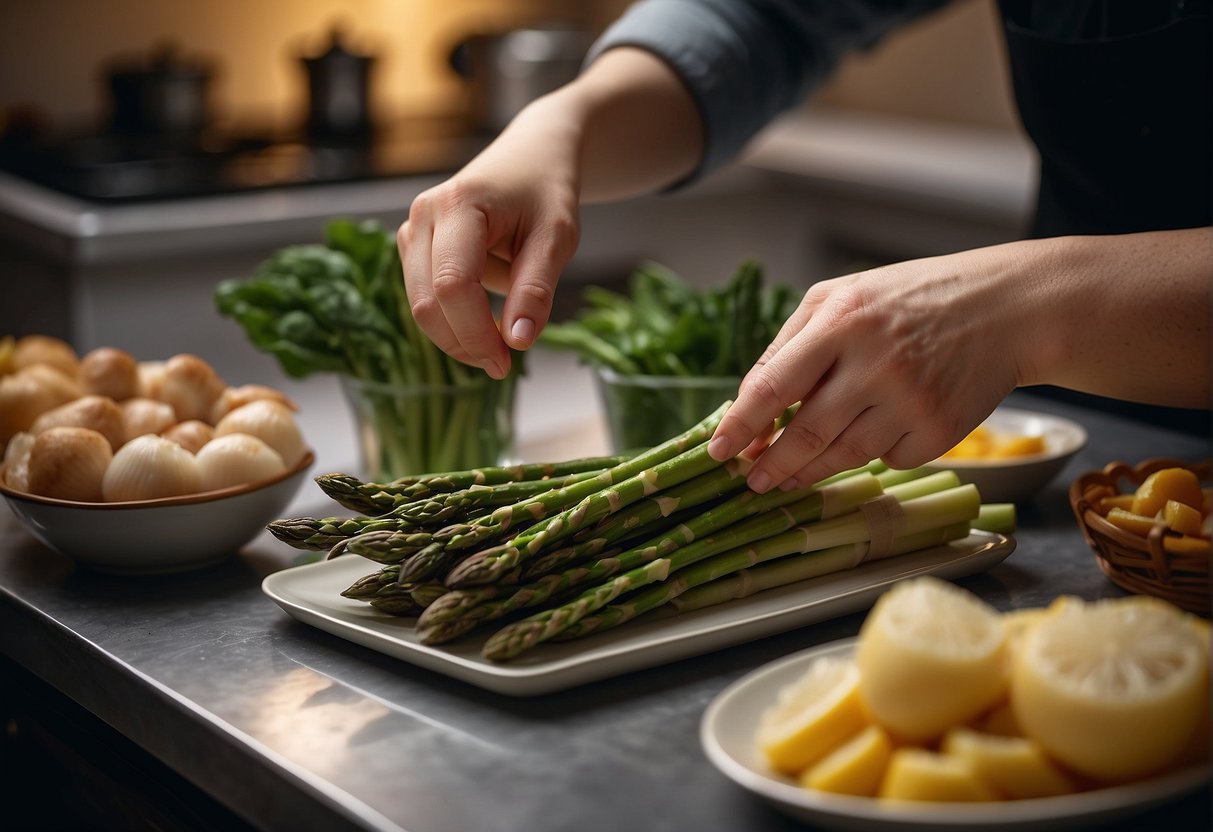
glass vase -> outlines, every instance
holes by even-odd
[[[515,376],[497,382],[485,375],[451,386],[407,386],[342,376],[342,385],[354,417],[362,465],[362,477],[368,482],[387,482],[404,476],[505,464],[513,452]]]

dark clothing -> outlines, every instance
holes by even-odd
[[[1120,234],[1213,225],[1213,70],[1209,0],[999,0],[1017,103],[1025,129],[1041,153],[1040,183],[1031,236]],[[631,45],[651,50],[667,61],[689,87],[705,119],[706,149],[697,177],[727,162],[768,121],[806,96],[848,50],[870,45],[900,24],[945,5],[941,0],[647,0],[631,7],[591,50],[591,58],[612,46]],[[1141,411],[1150,420],[1209,434],[1209,413],[1128,405],[1088,396],[1089,402],[1119,410]]]

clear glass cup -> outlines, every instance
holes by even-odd
[[[507,463],[513,451],[515,376],[498,382],[484,375],[453,386],[401,386],[342,375],[342,386],[354,416],[362,462],[362,477],[369,482],[386,482],[411,474],[461,470]]]
[[[625,375],[604,368],[597,368],[596,373],[598,391],[604,410],[614,451],[618,452],[654,446],[686,430],[714,411],[724,401],[735,398],[741,379],[736,377]]]

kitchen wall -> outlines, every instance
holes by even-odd
[[[213,90],[216,113],[225,118],[288,125],[299,119],[304,91],[297,55],[319,51],[332,24],[341,23],[355,44],[379,55],[374,93],[380,112],[390,116],[458,112],[464,106],[463,87],[446,62],[453,46],[471,32],[513,27],[538,20],[576,21],[596,31],[626,8],[629,0],[296,0],[194,0],[188,3],[133,0],[6,0],[0,4],[0,121],[16,107],[31,107],[60,124],[95,119],[104,112],[104,93],[97,69],[116,56],[145,54],[155,42],[174,41],[186,54],[212,57],[220,71]],[[992,0],[964,0],[889,37],[870,52],[849,58],[814,101],[834,107],[1014,129],[1016,125]]]
[[[193,0],[189,2],[157,2],[153,0],[4,0],[0,5],[0,114],[15,107],[32,107],[58,124],[90,121],[104,115],[105,92],[98,69],[117,56],[145,56],[156,43],[172,42],[184,55],[212,60],[219,71],[212,90],[216,116],[234,121],[290,125],[301,115],[305,87],[298,56],[323,52],[331,26],[340,25],[355,48],[378,55],[373,90],[378,111],[389,116],[458,112],[463,106],[463,87],[447,62],[452,48],[472,33],[517,27],[531,21],[551,20],[579,22],[585,19],[582,4],[565,0],[227,0]]]

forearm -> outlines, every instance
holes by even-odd
[[[580,200],[584,203],[621,199],[658,190],[683,178],[694,170],[703,152],[703,125],[690,93],[675,74],[661,59],[643,50],[623,47],[604,52],[576,81],[530,105],[507,130],[506,139],[545,135],[560,137],[557,143],[573,147]]]
[[[1025,243],[1046,248],[1041,278],[1060,289],[1052,302],[1041,306],[1042,326],[1027,360],[1021,363],[1023,384],[1047,383],[1102,395],[1171,406],[1210,408],[1210,378],[1213,373],[1213,341],[1210,334],[1210,317],[1213,306],[1213,229],[1202,228],[1100,237],[1071,237]]]

